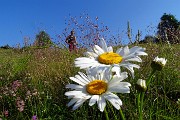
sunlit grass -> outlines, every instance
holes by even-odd
[[[52,48],[46,48],[42,49],[37,49],[17,50],[9,49],[5,50],[0,48],[0,118],[5,119],[16,120],[14,119],[22,120],[26,120],[31,119],[34,114],[40,119],[57,120],[67,120],[78,119],[82,120],[97,119],[105,119],[104,113],[102,113],[98,110],[96,105],[92,107],[89,107],[87,102],[81,107],[77,110],[73,111],[65,105],[70,101],[64,96],[66,90],[65,85],[70,82],[69,77],[76,75],[79,69],[74,66],[74,59],[83,55],[81,50],[79,54],[70,53],[66,49]],[[148,56],[141,57],[144,61],[140,64],[141,68],[135,70],[135,80],[130,77],[125,80],[131,83],[132,85],[130,94],[119,95],[123,102],[122,110],[125,116],[128,120],[134,120],[138,119],[138,113],[136,103],[136,98],[137,92],[135,89],[135,84],[138,79],[147,79],[151,71],[150,65],[152,60],[157,56],[165,58],[168,60],[166,65],[162,71],[156,73],[145,95],[144,111],[143,112],[144,119],[157,119],[159,120],[164,119],[177,120],[180,116],[179,110],[180,106],[176,102],[180,96],[180,49],[179,45],[153,44],[141,44],[137,46],[141,46],[145,48]],[[16,101],[19,96],[25,103],[24,109],[21,113],[17,108]],[[106,110],[109,111],[115,111],[109,114],[109,118],[113,120],[118,117],[119,112],[112,107],[106,109]],[[17,90],[15,91],[12,86],[14,81],[18,80],[23,84],[16,88]],[[5,111],[8,111],[8,115],[5,114]]]

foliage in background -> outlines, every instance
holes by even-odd
[[[13,48],[8,45],[8,44],[6,45],[0,47],[0,48],[5,49],[10,49]]]
[[[53,41],[52,43],[50,36],[44,31],[40,31],[36,36],[36,41],[35,39],[34,45],[40,47],[49,47],[53,45]]]
[[[69,53],[69,51],[65,49],[55,48],[45,48],[43,49],[29,49],[25,51],[9,49],[0,49],[0,118],[12,120],[16,119],[20,119],[25,120],[30,119],[34,116],[36,116],[40,119],[56,120],[59,119],[66,120],[78,119],[82,120],[95,119],[105,119],[104,113],[102,113],[98,110],[96,105],[90,108],[87,102],[81,107],[77,110],[73,111],[66,106],[68,101],[64,94],[66,90],[65,85],[70,82],[69,77],[76,75],[79,70],[78,68],[74,67],[74,59],[78,57],[83,55],[84,50],[80,50],[80,54],[75,54]],[[146,100],[144,104],[145,106],[143,114],[144,119],[178,119],[180,115],[180,107],[177,101],[180,96],[180,75],[179,77],[180,69],[180,61],[179,63],[180,55],[180,49],[179,45],[155,44],[142,44],[139,46],[147,48],[148,57],[143,57],[143,62],[140,69],[135,71],[135,79],[128,78],[126,81],[130,82],[132,85],[130,94],[119,95],[123,102],[122,109],[127,119],[137,119],[138,115],[135,97],[137,92],[134,86],[139,78],[143,79],[147,78],[151,70],[150,65],[151,61],[157,56],[166,58],[168,61],[166,66],[162,72],[157,72],[155,77],[153,77],[153,81],[145,95]],[[119,112],[114,109],[115,112],[108,116],[114,120],[115,118],[114,114],[119,114]],[[107,111],[112,111],[111,108]]]
[[[164,42],[169,41],[172,45],[173,43],[177,44],[175,43],[180,43],[180,21],[177,20],[175,16],[171,14],[166,14],[166,13],[159,19],[161,19],[160,24],[159,22],[157,29],[158,27],[158,31],[157,32],[159,37],[159,41]]]
[[[150,35],[146,35],[144,39],[145,40],[143,40],[139,42],[140,44],[143,43],[155,43],[156,37]]]

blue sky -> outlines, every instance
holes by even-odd
[[[65,26],[65,17],[68,17],[69,13],[72,16],[80,16],[84,11],[92,17],[98,16],[100,21],[107,25],[112,32],[117,33],[118,31],[122,31],[127,29],[127,21],[130,21],[131,27],[133,31],[133,34],[136,34],[138,29],[142,30],[142,35],[152,34],[147,32],[148,30],[147,26],[156,27],[160,20],[160,17],[165,13],[170,13],[174,15],[180,21],[180,0],[0,0],[0,46],[8,44],[11,46],[16,46],[19,42],[23,46],[23,37],[30,37],[32,43],[35,36],[40,30],[45,30],[53,38],[56,34],[61,34]],[[128,38],[124,38],[125,40]]]

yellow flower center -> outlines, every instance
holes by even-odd
[[[101,80],[95,80],[93,81],[88,84],[87,83],[86,89],[89,94],[94,95],[100,95],[106,92],[107,88],[107,83],[105,81]]]
[[[107,52],[102,54],[98,57],[98,60],[100,63],[109,65],[112,64],[117,64],[121,62],[123,58],[121,58],[123,57],[119,55],[119,54],[111,52]]]

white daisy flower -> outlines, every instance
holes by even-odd
[[[156,57],[155,58],[153,61],[162,65],[162,66],[166,66],[165,65],[167,61],[165,58],[158,58],[158,56]]]
[[[142,62],[141,58],[138,56],[142,55],[146,55],[148,54],[144,52],[145,50],[145,48],[140,47],[136,46],[129,49],[127,45],[126,47],[117,49],[116,53],[115,51],[114,53],[113,50],[112,46],[107,47],[106,43],[104,39],[101,39],[100,42],[100,46],[96,45],[90,50],[85,53],[85,55],[88,57],[80,57],[75,59],[75,65],[76,67],[80,67],[80,69],[85,69],[89,68],[102,67],[119,66],[119,67],[122,66],[126,68],[131,71],[133,78],[134,76],[134,72],[133,68],[139,68],[139,66],[135,64],[129,63],[132,61],[138,62]]]
[[[110,102],[115,108],[119,110],[122,103],[121,99],[115,94],[112,93],[130,93],[130,88],[128,87],[132,85],[131,84],[127,82],[121,82],[128,77],[126,72],[121,73],[120,77],[112,77],[112,73],[109,68],[105,70],[101,70],[96,72],[97,74],[93,74],[96,73],[93,71],[88,71],[88,73],[90,74],[86,75],[80,71],[78,76],[77,74],[75,77],[70,77],[70,79],[79,84],[70,84],[66,85],[66,88],[69,88],[73,91],[69,91],[65,93],[66,97],[67,95],[69,99],[71,99],[69,103],[68,102],[68,106],[70,106],[74,105],[72,109],[74,110],[81,106],[86,100],[90,99],[89,101],[89,105],[91,106],[95,104],[97,102],[98,107],[101,112],[103,112],[106,105],[106,100]]]
[[[136,88],[140,91],[146,91],[147,90],[146,81],[141,79],[138,79],[137,83],[136,84]]]
[[[165,58],[158,58],[158,56],[156,57],[155,58],[152,62],[151,65],[152,68],[160,71],[161,69],[162,71],[162,69],[165,65],[167,61]]]
[[[180,100],[179,98],[176,102],[176,103],[180,105]]]

